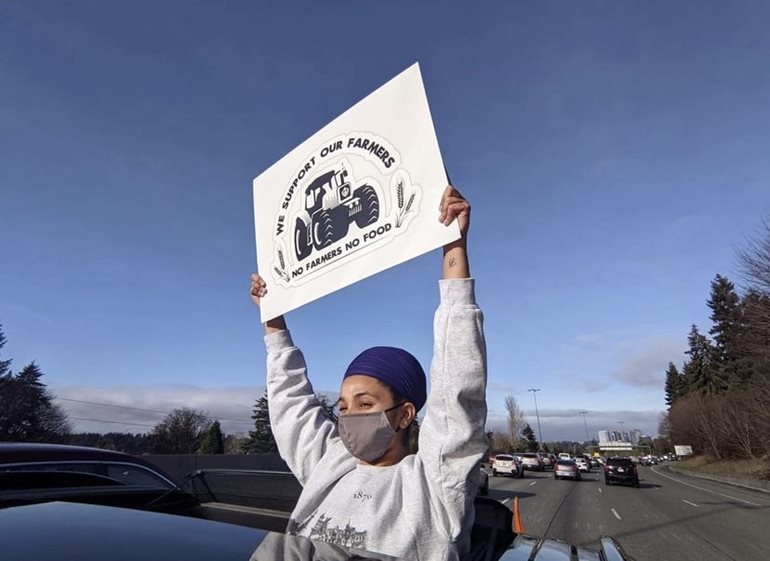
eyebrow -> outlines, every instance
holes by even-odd
[[[354,394],[353,397],[356,398],[361,397],[367,395],[372,397],[376,399],[380,398],[376,395],[370,392],[366,391],[362,391]],[[339,404],[340,402],[344,400],[344,398],[340,397],[335,403]]]

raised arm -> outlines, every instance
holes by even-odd
[[[267,388],[271,428],[280,453],[292,472],[303,486],[326,452],[336,434],[336,426],[325,417],[308,378],[305,361],[301,351],[294,345],[284,319],[280,316],[265,323],[265,342],[267,350]],[[257,306],[267,292],[264,280],[256,273],[252,278],[251,293],[252,299]]]
[[[479,461],[486,447],[484,432],[486,420],[486,350],[483,329],[483,316],[475,301],[474,280],[470,278],[466,243],[470,217],[470,205],[451,185],[445,192],[442,203],[440,220],[447,225],[457,218],[463,238],[444,247],[443,262],[443,278],[440,282],[440,304],[434,319],[434,354],[430,372],[431,386],[425,417],[421,426],[418,456],[427,475],[426,479],[441,506],[439,520],[450,537],[456,538],[468,532],[470,528],[465,528],[470,519],[466,514],[472,506],[477,486]]]

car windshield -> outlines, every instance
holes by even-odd
[[[497,461],[512,461],[513,459],[513,457],[508,455],[499,455],[494,459]]]

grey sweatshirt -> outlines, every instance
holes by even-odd
[[[280,453],[304,488],[289,521],[287,533],[411,560],[458,560],[468,552],[474,512],[473,504],[478,484],[478,465],[486,447],[484,432],[486,417],[486,357],[482,313],[475,301],[473,279],[452,279],[439,282],[441,301],[434,318],[434,353],[430,371],[430,391],[419,435],[419,451],[393,466],[379,467],[364,465],[351,455],[338,436],[336,425],[325,418],[307,376],[304,358],[286,330],[267,335],[267,383],[271,425]]]

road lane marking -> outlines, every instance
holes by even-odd
[[[505,505],[510,499],[511,498],[507,498],[505,499],[499,502],[501,502],[501,504]]]
[[[682,499],[683,502],[688,504],[692,506],[697,508],[698,506],[698,505],[692,502],[688,501],[684,499]]]
[[[615,509],[610,509],[611,511],[618,520],[622,520],[622,519],[618,513],[617,513]]]
[[[536,481],[534,481],[530,483],[530,487],[531,486],[536,484]]]
[[[601,493],[602,492],[602,488],[600,487],[598,487],[598,491]]]
[[[664,474],[658,471],[654,467],[650,469],[655,473],[659,475],[672,480],[681,484],[700,490],[720,496],[748,504],[752,506],[763,506],[758,504],[745,500],[717,492],[694,485],[673,477]]]

